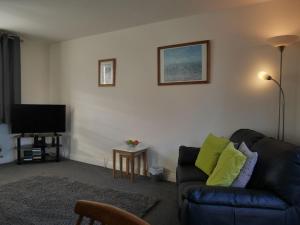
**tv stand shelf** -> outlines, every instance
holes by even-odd
[[[51,159],[49,152],[49,150],[54,147],[55,151],[54,161],[59,162],[60,160],[60,149],[62,146],[60,143],[60,137],[63,135],[59,134],[48,134],[42,133],[44,134],[27,134],[15,135],[14,138],[16,138],[17,142],[16,148],[17,152],[17,162],[18,164],[22,164],[24,162],[32,162],[36,161],[43,162],[50,161]],[[22,144],[22,139],[24,138],[29,139],[33,139],[32,144]],[[31,157],[25,157],[25,152],[30,152],[31,150]],[[33,153],[34,151],[38,152],[38,156],[34,157]],[[51,138],[51,143],[47,143],[47,139]]]

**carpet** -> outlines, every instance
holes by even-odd
[[[89,185],[75,181],[71,181],[67,178],[51,177],[38,176],[3,185],[0,188],[0,225],[72,225],[76,224],[77,215],[73,211],[76,201],[81,199],[101,202],[110,204],[128,211],[142,218],[158,201],[158,199],[135,193],[123,192],[110,189],[103,189],[95,186]]]

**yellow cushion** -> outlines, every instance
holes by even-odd
[[[220,155],[230,141],[228,139],[221,137],[214,136],[213,134],[209,134],[207,138],[205,140],[197,157],[195,164],[196,167],[200,169],[208,175],[210,175],[214,169],[220,156]]]
[[[222,153],[219,159],[215,168],[212,173],[209,177],[206,183],[207,185],[214,186],[219,186],[230,187],[233,182],[239,174],[246,161],[247,157],[239,151],[235,149],[233,143],[230,143],[225,149]]]

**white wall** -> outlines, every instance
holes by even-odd
[[[21,53],[22,65],[22,104],[46,104],[49,100],[49,44],[41,41],[35,40],[26,39],[22,44],[22,55]]]
[[[21,77],[22,87],[21,85],[22,93],[22,103],[47,103],[49,100],[49,44],[38,40],[33,40],[26,38],[21,44]],[[8,130],[8,126],[5,124],[0,124],[0,148],[2,148],[2,158],[0,158],[0,163],[5,163],[13,161],[15,158],[15,151],[13,148],[13,142]]]
[[[300,50],[300,45],[299,43],[289,46],[285,49],[283,59],[283,88],[285,92],[286,98],[286,114],[285,118],[286,122],[286,130],[287,134],[286,137],[287,141],[291,141],[291,142],[296,144],[300,144],[299,138],[300,138],[298,131],[297,133],[297,128],[299,120],[299,113],[298,109],[300,104],[299,100],[300,100],[299,96],[300,90],[299,80],[300,74],[299,66]]]
[[[297,126],[296,133],[297,141],[296,139],[297,144],[299,144],[300,146],[300,63],[298,66],[298,85],[297,102],[297,114],[296,118]],[[298,56],[300,59],[300,44],[299,47],[299,56]]]
[[[278,74],[278,51],[264,42],[270,36],[299,32],[300,6],[299,1],[275,1],[245,8],[199,15],[127,29],[100,35],[96,35],[52,45],[50,53],[50,98],[53,103],[66,103],[69,107],[69,145],[71,159],[104,166],[104,160],[109,160],[108,166],[111,167],[111,149],[129,138],[136,138],[151,145],[151,165],[158,164],[170,170],[170,179],[174,180],[179,145],[200,146],[203,140],[210,131],[218,135],[229,136],[238,128],[250,128],[274,136],[276,131],[277,109],[277,88],[270,82],[257,80],[257,71],[264,70],[274,75]],[[212,82],[207,85],[157,86],[157,60],[156,55],[157,47],[171,44],[202,40],[208,39],[212,41],[211,62]],[[287,139],[294,142],[296,127],[296,91],[295,72],[298,65],[296,51],[288,49],[285,54],[287,65],[285,69],[285,86],[288,106],[287,113]],[[97,87],[97,60],[113,57],[117,58],[117,87]]]

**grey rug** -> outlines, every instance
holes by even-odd
[[[98,187],[85,184],[78,182],[70,181],[66,178],[38,176],[7,184],[0,187],[0,225],[72,225],[76,224],[77,215],[73,211],[76,201],[82,199],[96,201],[110,204],[126,210],[142,218],[158,201],[157,199],[136,193],[132,193],[122,192],[110,189],[102,189]]]

